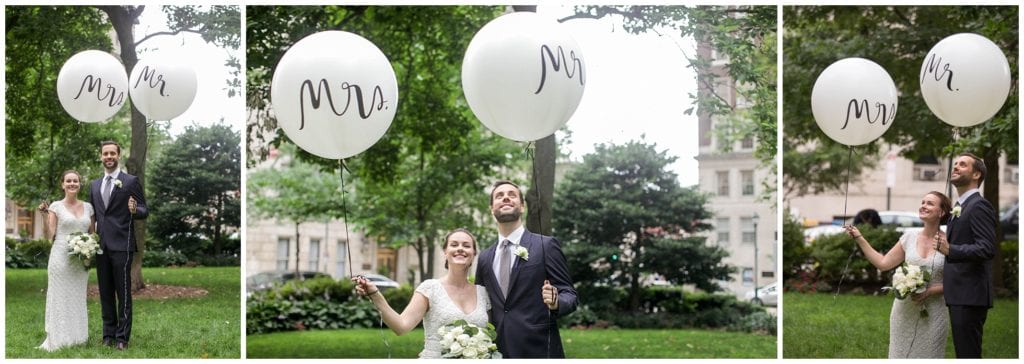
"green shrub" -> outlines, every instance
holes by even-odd
[[[583,327],[589,327],[595,325],[598,321],[598,315],[586,305],[577,307],[577,308],[574,312],[558,320],[561,327],[565,328],[582,326]]]
[[[767,312],[759,311],[743,317],[738,323],[733,325],[729,330],[737,331],[763,333],[773,335],[777,335],[777,317]]]
[[[26,240],[21,240],[8,237],[5,240],[6,249],[5,249],[7,256],[5,260],[5,266],[12,268],[43,268],[47,267],[50,251],[52,247],[52,242],[46,239]]]
[[[1000,249],[1002,257],[1002,277],[1005,290],[1005,296],[1016,298],[1019,292],[1019,244],[1018,240],[1007,240],[1000,243]]]
[[[200,266],[212,267],[235,266],[240,266],[240,257],[234,254],[218,255],[208,255],[200,254],[193,260]]]
[[[808,264],[812,261],[810,250],[805,244],[803,232],[803,228],[799,221],[792,218],[788,208],[783,212],[783,230],[782,234],[783,244],[783,263],[782,267],[783,279],[786,280],[793,278]]]
[[[854,241],[846,233],[817,237],[811,247],[811,256],[814,262],[817,278],[826,282],[833,286],[839,284],[840,280],[849,287],[866,284],[871,285],[883,285],[887,283],[890,276],[879,271],[866,260]],[[897,243],[902,233],[891,227],[872,228],[865,225],[857,227],[869,243],[883,255]]]
[[[336,280],[326,277],[301,281],[290,281],[271,289],[254,292],[247,300],[247,334],[264,333],[294,330],[317,330],[378,327],[380,323],[379,314],[370,300],[353,294],[355,284],[348,280]],[[387,290],[382,292],[389,303],[397,311],[402,311],[411,299],[414,290],[409,286],[404,284],[401,288]]]
[[[185,265],[188,261],[187,257],[182,253],[168,246],[165,250],[147,250],[143,255],[143,266],[148,267],[159,267],[180,266]]]

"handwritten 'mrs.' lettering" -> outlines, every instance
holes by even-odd
[[[548,62],[550,60],[552,71],[557,72],[564,68],[567,78],[572,79],[578,71],[579,75],[579,81],[581,86],[585,84],[584,71],[581,59],[576,56],[575,51],[570,51],[569,56],[571,63],[567,60],[564,50],[561,46],[557,46],[557,55],[546,45],[541,45],[541,70],[542,72],[539,86],[535,93],[538,94],[542,91],[546,81],[546,74]],[[568,68],[571,64],[572,68]]]
[[[341,87],[342,91],[347,91],[344,106],[339,112],[332,95],[330,85],[326,79],[322,79],[318,82],[315,92],[314,90],[313,81],[308,79],[301,83],[299,92],[300,104],[300,125],[299,130],[304,129],[306,98],[308,93],[309,103],[313,109],[319,109],[324,95],[332,113],[338,116],[342,116],[346,114],[353,102],[353,97],[355,98],[355,102],[359,117],[365,120],[371,116],[373,112],[387,109],[386,103],[381,86],[374,86],[369,105],[364,103],[364,95],[360,86],[342,82]]]
[[[953,71],[949,69],[951,65],[948,63],[942,64],[942,58],[937,58],[936,54],[932,53],[927,62],[926,66],[922,71],[920,79],[920,83],[924,83],[927,75],[932,75],[935,81],[940,82],[944,78],[946,78],[946,86],[949,91],[958,91],[959,89],[954,90],[952,87],[953,77]],[[941,65],[941,73],[939,69]]]
[[[851,117],[851,112],[854,119],[863,119],[872,124],[879,121],[883,126],[894,120],[896,112],[897,105],[894,103],[890,105],[878,102],[874,103],[875,111],[874,117],[872,117],[872,112],[867,99],[862,100],[852,99],[848,102],[846,118],[843,126],[840,130],[844,130],[849,124]]]
[[[147,81],[148,86],[151,88],[155,88],[159,87],[159,94],[164,97],[168,96],[165,92],[166,82],[163,78],[163,74],[156,75],[156,68],[150,69],[150,66],[145,66],[141,72],[133,88],[138,88],[141,81]]]
[[[81,97],[83,92],[96,94],[97,100],[102,101],[106,100],[108,102],[108,106],[112,107],[123,103],[124,95],[124,91],[118,92],[112,85],[108,84],[104,85],[102,78],[91,75],[88,75],[83,78],[78,94],[74,97],[75,101]],[[104,86],[106,86],[104,94]]]

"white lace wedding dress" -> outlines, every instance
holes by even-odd
[[[48,275],[45,314],[45,326],[46,338],[39,348],[49,351],[53,351],[68,346],[84,343],[88,340],[88,317],[86,304],[88,272],[77,258],[70,257],[67,248],[67,239],[70,234],[76,232],[87,232],[94,211],[90,203],[81,202],[84,206],[82,216],[76,216],[65,207],[62,200],[49,205],[49,211],[57,216],[57,226],[55,238],[50,254],[47,271]]]
[[[428,298],[429,306],[423,321],[425,336],[424,350],[420,353],[420,358],[441,358],[440,336],[437,332],[439,328],[461,319],[483,328],[488,324],[488,312],[490,308],[490,303],[485,287],[475,286],[477,294],[477,303],[475,308],[467,314],[453,302],[438,279],[430,279],[422,282],[415,290]]]
[[[942,293],[928,297],[923,303],[928,313],[928,317],[921,317],[920,312],[921,306],[909,298],[903,300],[895,299],[890,316],[889,358],[944,358],[949,324],[948,311]],[[899,242],[905,251],[905,261],[909,264],[927,267],[931,273],[929,284],[942,284],[945,256],[936,251],[927,257],[921,257],[916,247],[919,231],[909,230],[902,235]]]

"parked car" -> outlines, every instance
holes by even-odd
[[[288,281],[297,279],[296,271],[271,271],[269,272],[261,272],[247,278],[246,282],[247,292],[253,292],[268,289]],[[304,271],[299,271],[302,280],[321,278],[325,277],[330,278],[330,276],[322,272]]]
[[[1014,202],[1008,209],[1001,214],[1000,219],[1000,224],[1003,230],[1005,240],[1017,240],[1019,232],[1018,217],[1018,202]]]
[[[746,300],[758,305],[773,306],[777,306],[778,298],[778,283],[777,281],[770,284],[763,286],[757,290],[757,296],[755,296],[754,289],[746,293]]]
[[[917,212],[905,211],[883,211],[879,213],[883,225],[890,225],[895,226],[898,228],[923,227],[924,225]]]
[[[378,274],[366,273],[368,274],[362,274],[365,278],[373,283],[378,289],[385,290],[401,287],[399,283],[385,276]]]

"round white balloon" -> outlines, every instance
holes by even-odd
[[[169,120],[180,115],[186,111],[194,100],[197,90],[197,77],[194,69],[186,63],[177,62],[159,57],[153,57],[139,60],[134,67],[129,78],[129,93],[134,106],[150,120]]]
[[[121,109],[127,96],[127,76],[123,65],[113,56],[108,53],[95,50],[87,50],[78,53],[67,60],[60,70],[57,79],[57,96],[63,108],[74,118],[83,122],[99,122],[107,120]]]
[[[585,88],[585,64],[581,49],[566,29],[556,21],[531,12],[516,12],[501,16],[485,25],[472,39],[467,49],[462,68],[462,83],[467,102],[478,119],[493,132],[515,141],[531,141],[549,136],[567,122],[579,104]]]
[[[342,31],[324,31],[307,36],[296,43],[283,55],[274,72],[271,89],[271,103],[279,124],[291,140],[306,151],[321,157],[333,159],[347,158],[368,149],[384,135],[394,118],[398,103],[398,88],[394,71],[388,59],[373,43],[358,35]]]
[[[923,98],[931,111],[944,122],[950,125],[964,127],[976,125],[990,119],[1000,110],[1008,96],[1011,85],[1011,76],[1008,61],[1002,50],[991,41],[981,35],[970,33],[960,33],[948,37],[937,43],[930,51],[923,62],[920,74],[920,85]]]
[[[854,146],[868,143],[878,138],[892,125],[897,111],[898,95],[894,82],[888,73],[877,63],[861,58],[846,58],[831,64],[818,77],[813,87],[811,97],[811,107],[814,118],[820,129],[833,140],[846,145]]]

